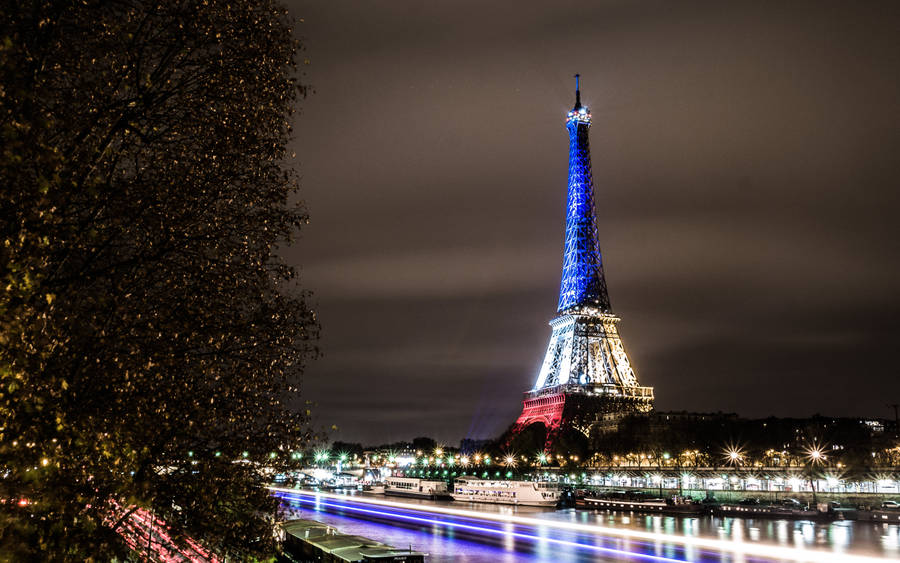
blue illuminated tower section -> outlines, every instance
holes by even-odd
[[[594,201],[589,140],[589,131],[591,124],[591,115],[589,109],[581,104],[578,78],[576,74],[576,102],[574,108],[567,114],[566,125],[569,135],[569,158],[566,227],[563,271],[557,312],[562,313],[577,307],[589,306],[610,313],[609,299],[604,277],[601,254],[598,239],[597,224]]]

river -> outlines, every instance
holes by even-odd
[[[398,547],[427,552],[431,562],[499,563],[504,562],[635,561],[691,561],[745,563],[764,561],[842,561],[864,556],[900,560],[900,525],[844,521],[827,523],[821,522],[703,516],[693,517],[569,509],[550,511],[538,508],[389,498],[381,496],[327,496],[292,491],[279,493],[287,517],[319,520],[337,528],[342,533],[359,535]],[[463,515],[440,512],[460,509],[471,511]],[[503,517],[524,518],[528,522],[502,521]],[[480,513],[484,518],[469,516]]]

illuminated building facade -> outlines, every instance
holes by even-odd
[[[567,115],[566,124],[570,139],[564,260],[557,315],[550,323],[552,333],[544,361],[534,386],[525,396],[523,411],[513,427],[512,436],[535,424],[543,424],[546,430],[545,448],[549,449],[562,429],[573,428],[590,437],[598,428],[605,416],[652,411],[653,388],[640,386],[617,331],[618,318],[611,311],[599,244],[593,191],[589,139],[591,116],[589,109],[581,104],[578,78],[576,74],[576,104]]]

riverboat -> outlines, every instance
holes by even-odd
[[[808,506],[793,498],[786,498],[775,504],[763,504],[760,499],[752,498],[747,498],[736,504],[722,504],[715,507],[714,514],[721,516],[740,516],[766,518],[817,519],[821,520],[844,519],[852,515],[850,511],[840,508],[839,503],[827,503],[816,506]]]
[[[371,494],[385,494],[385,488],[384,484],[364,484],[359,489],[362,493]]]
[[[276,563],[302,563],[314,561],[338,563],[363,563],[376,561],[380,563],[425,563],[427,554],[409,549],[398,548],[361,536],[342,534],[336,529],[322,522],[298,519],[281,523],[282,551],[275,558]]]
[[[451,496],[456,501],[462,501],[533,506],[556,506],[560,499],[560,491],[556,485],[542,482],[495,480],[463,476],[455,479]]]
[[[876,522],[893,523],[900,523],[900,510],[896,509],[874,509],[870,511],[859,511],[860,516],[859,520],[864,520]]]
[[[597,497],[586,497],[576,501],[576,506],[598,510],[632,511],[637,512],[672,514],[699,514],[711,511],[709,507],[699,503],[679,500],[677,501],[668,501],[660,498],[644,499],[621,499]]]
[[[807,508],[797,508],[782,506],[776,506],[766,505],[754,506],[725,504],[716,506],[713,512],[716,516],[736,516],[762,518],[787,519],[796,519],[807,520],[820,519],[829,520],[838,518],[836,514],[832,512],[825,512]]]
[[[384,482],[384,494],[388,495],[435,499],[436,498],[445,498],[449,496],[447,483],[443,481],[427,480],[415,478],[399,477],[387,477]]]

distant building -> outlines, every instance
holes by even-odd
[[[494,441],[490,439],[476,439],[466,438],[462,440],[461,439],[459,451],[462,454],[470,454],[487,449]]]

